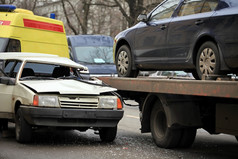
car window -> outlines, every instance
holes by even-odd
[[[23,69],[22,73],[21,78],[24,77],[30,76],[39,77],[52,77],[56,78],[63,77],[71,76],[75,76],[77,75],[75,71],[76,71],[76,69],[67,67],[65,66],[56,65],[52,64],[48,64],[38,63],[29,62],[27,63],[26,63]]]
[[[29,62],[25,64],[24,69],[27,68],[27,69],[31,69],[35,72],[33,73],[43,74],[47,75],[48,73],[49,77],[52,73],[55,67],[58,67],[55,65],[47,64],[33,63]]]
[[[238,6],[238,0],[220,0],[219,7],[220,9],[230,7],[234,7]]]
[[[7,44],[8,43],[8,39],[6,38],[0,38],[0,52],[4,52]]]
[[[185,0],[182,5],[178,13],[178,16],[183,16],[195,14],[201,13],[208,12],[215,10],[218,4],[218,0]]]
[[[86,63],[95,64],[113,64],[113,47],[101,46],[98,47],[94,46],[84,46],[82,47],[75,47],[75,49],[77,61]]]
[[[200,13],[202,9],[203,5],[205,1],[206,0],[185,0],[182,5],[178,13],[178,16],[183,16],[195,14]]]
[[[202,8],[201,13],[208,12],[215,10],[218,4],[218,0],[206,0]]]
[[[17,61],[6,61],[5,64],[4,72],[10,77],[15,78],[19,70],[22,63],[23,62]]]
[[[172,15],[174,11],[179,3],[180,0],[169,0],[165,2],[152,12],[151,16],[150,17],[150,21],[156,21],[161,19],[170,18]]]

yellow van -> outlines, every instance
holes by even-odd
[[[57,20],[50,18],[43,17],[34,15],[32,11],[21,9],[19,9],[12,5],[0,5],[0,52],[31,52],[52,54],[56,54],[63,57],[69,57],[69,53],[67,41],[64,27],[62,21]]]

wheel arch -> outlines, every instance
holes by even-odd
[[[146,98],[143,105],[142,109],[141,126],[141,131],[142,133],[151,132],[150,123],[150,118],[153,107],[153,106],[157,100],[159,100],[159,104],[162,106],[165,111],[167,118],[169,127],[177,128],[186,127],[202,127],[202,123],[201,118],[199,105],[193,97],[189,96],[178,95],[164,94],[149,94]]]
[[[135,69],[134,54],[133,55],[131,47],[129,43],[126,39],[120,39],[119,41],[118,39],[115,49],[115,51],[114,58],[116,62],[117,53],[120,47],[124,45],[128,46],[128,48],[129,48],[131,52],[132,61],[132,63],[133,61],[132,66],[133,71]]]
[[[202,44],[208,41],[210,41],[214,43],[217,47],[219,52],[220,62],[221,62],[220,65],[220,69],[223,70],[229,70],[229,69],[225,63],[223,59],[222,49],[221,48],[218,41],[213,37],[207,34],[203,34],[205,35],[201,35],[196,42],[193,48],[192,55],[193,64],[196,65],[196,59],[197,53]]]
[[[196,42],[193,49],[193,63],[196,64],[196,59],[197,53],[202,44],[208,41],[210,41],[214,43],[218,48],[218,44],[216,40],[212,37],[208,35],[204,35],[200,37]],[[219,53],[220,55],[220,51],[219,49]]]
[[[154,103],[159,99],[157,95],[155,94],[150,94],[148,95],[147,95],[146,99],[145,99],[143,104],[141,114],[142,112],[141,121],[141,131],[142,133],[151,132],[150,125],[150,118]]]
[[[19,109],[21,104],[20,100],[18,100],[15,102],[14,113],[16,114],[18,109]]]

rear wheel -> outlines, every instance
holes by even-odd
[[[20,107],[17,111],[15,118],[16,119],[15,128],[16,140],[21,143],[27,143],[31,141],[32,135],[32,127],[27,123],[22,114],[21,108]]]
[[[219,52],[217,47],[213,42],[210,41],[206,42],[202,45],[201,46],[197,54],[196,63],[196,68],[197,74],[200,80],[201,79],[202,79],[203,74],[204,75],[209,77],[206,79],[212,79],[216,78],[208,75],[215,75],[219,74],[220,70],[220,63]]]
[[[117,126],[115,127],[105,127],[104,129],[104,127],[99,130],[99,134],[100,138],[103,142],[110,142],[114,141],[115,137],[116,139],[117,130]]]
[[[238,136],[235,136],[235,137],[238,142]]]
[[[168,127],[167,118],[167,117],[162,105],[160,105],[158,101],[157,101],[153,107],[150,120],[150,124],[152,136],[157,146],[164,148],[174,148],[178,146],[182,135],[182,130],[180,129],[172,129]]]
[[[132,57],[130,49],[129,50],[128,46],[124,45],[120,47],[117,53],[116,60],[116,66],[118,74],[118,76],[123,77],[137,77],[138,73],[138,70],[132,70]]]

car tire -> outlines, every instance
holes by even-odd
[[[111,142],[115,140],[117,132],[117,126],[115,127],[104,127],[99,130],[99,134],[101,141],[106,142]]]
[[[15,129],[16,139],[19,143],[27,143],[31,141],[32,135],[32,127],[27,123],[22,114],[21,108],[20,107],[17,111],[17,112],[15,116],[16,121],[15,125]]]
[[[217,77],[211,76],[208,75],[218,75],[220,71],[220,61],[219,52],[217,46],[213,42],[209,41],[201,45],[201,46],[198,51],[196,59],[196,69],[199,79],[202,79],[203,74],[204,75],[208,77],[205,79],[214,79]]]
[[[182,134],[182,136],[179,142],[179,146],[178,147],[182,148],[186,148],[191,147],[191,146],[193,143],[195,139],[197,130],[196,128],[184,128]]]
[[[167,148],[174,148],[178,147],[180,139],[181,139],[182,131],[181,129],[173,129],[168,127],[167,120],[167,116],[163,108],[164,107],[160,105],[158,101],[157,101],[153,107],[150,119],[150,123],[151,133],[154,141],[158,147]]]
[[[132,57],[131,52],[127,45],[124,45],[120,47],[117,53],[116,58],[116,67],[118,75],[118,76],[123,77],[137,77],[137,76],[139,72],[136,68],[136,70],[132,70]]]

